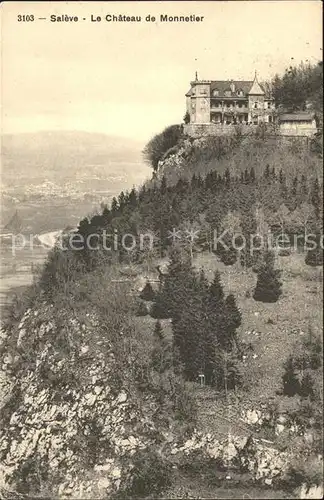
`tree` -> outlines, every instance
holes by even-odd
[[[241,322],[242,318],[241,313],[236,304],[236,302],[235,298],[233,294],[229,294],[226,298],[225,303],[225,317],[228,318],[228,322],[227,320],[229,331],[231,332],[231,336],[234,337],[235,334],[235,330],[241,325]]]
[[[264,262],[259,268],[257,274],[257,283],[254,291],[253,298],[257,301],[273,303],[277,301],[282,293],[281,286],[282,288],[282,284],[279,279],[281,274],[280,270],[276,270],[274,267],[274,256],[272,252],[266,251],[264,258]]]
[[[298,230],[301,225],[303,229],[303,237],[304,245],[305,245],[308,229],[308,224],[314,212],[314,207],[306,202],[303,202],[300,207],[296,208],[294,212],[292,214],[292,219],[297,225]]]
[[[160,321],[158,321],[160,320],[156,321],[154,330],[153,334],[154,338],[160,341],[162,341],[164,337],[163,336],[163,330]]]
[[[148,309],[146,303],[142,301],[140,301],[138,305],[137,311],[136,312],[136,316],[143,317],[148,315]]]
[[[147,281],[143,289],[140,294],[140,298],[145,301],[153,301],[155,297],[155,293],[150,282]]]
[[[314,208],[315,212],[315,216],[316,220],[319,220],[321,211],[321,191],[319,183],[318,178],[316,178],[312,186],[310,195],[311,199],[311,202]]]
[[[304,110],[309,102],[313,109],[321,113],[323,108],[323,90],[322,86],[323,76],[322,61],[315,65],[302,63],[297,66],[291,66],[285,70],[284,76],[280,77],[276,75],[272,82],[272,87],[273,95],[278,105],[280,105],[287,111]]]
[[[189,124],[190,122],[190,115],[188,111],[187,110],[184,116],[183,120],[185,124]]]
[[[224,306],[224,292],[219,271],[216,271],[214,275],[214,279],[209,287],[207,301],[207,319],[205,329],[205,368],[204,372],[207,384],[215,384],[216,380],[217,368],[219,368],[219,347],[220,349],[219,339],[223,339],[223,317],[222,317]]]
[[[224,293],[223,286],[221,282],[221,276],[219,271],[215,271],[214,277],[213,281],[210,286],[209,291],[209,299],[210,307],[213,308],[217,309],[217,308],[221,309],[223,305],[224,301]]]
[[[165,153],[171,148],[177,145],[182,135],[182,128],[178,125],[171,125],[173,126],[166,127],[161,133],[154,136],[144,148],[143,153],[144,160],[151,165],[154,171],[157,171],[159,161],[160,161]]]
[[[322,266],[323,264],[323,249],[321,245],[321,239],[320,235],[317,235],[314,244],[314,248],[309,249],[306,254],[305,261],[306,265],[313,266],[311,267]]]
[[[299,393],[300,388],[300,384],[296,370],[294,364],[294,360],[292,355],[290,355],[284,365],[285,372],[282,378],[283,386],[283,394],[291,397]]]

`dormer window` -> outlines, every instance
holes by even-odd
[[[231,95],[231,90],[226,90],[224,94],[225,94],[226,97],[230,97]]]
[[[215,89],[214,91],[213,89],[213,96],[215,97],[219,96],[219,90]]]
[[[243,91],[242,90],[238,90],[237,94],[239,97],[243,97],[244,95]]]

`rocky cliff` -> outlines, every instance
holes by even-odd
[[[0,490],[3,498],[12,498],[13,493],[26,495],[39,494],[64,498],[80,496],[88,498],[111,496],[120,491],[131,491],[137,453],[154,449],[155,454],[169,464],[171,470],[193,460],[213,460],[216,468],[220,466],[249,472],[252,479],[270,485],[283,476],[289,465],[290,456],[252,437],[232,436],[220,441],[212,435],[194,431],[184,437],[170,419],[164,426],[159,418],[161,409],[157,394],[139,391],[127,372],[119,373],[120,368],[109,340],[97,335],[98,321],[95,314],[86,313],[83,321],[73,318],[59,317],[52,306],[45,303],[40,307],[27,310],[20,322],[9,334],[1,332],[1,414],[0,453],[1,463]]]

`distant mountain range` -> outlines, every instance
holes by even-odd
[[[2,145],[1,149],[2,163],[1,181],[6,187],[36,185],[41,184],[45,181],[50,181],[56,184],[93,178],[112,181],[118,180],[116,189],[124,189],[144,180],[150,174],[150,170],[143,162],[141,154],[144,145],[131,139],[111,136],[103,134],[74,131],[44,131],[43,132],[16,134],[6,134],[2,136]]]

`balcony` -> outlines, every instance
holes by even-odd
[[[239,114],[240,113],[247,113],[249,108],[248,107],[248,106],[243,105],[240,107],[236,104],[237,105],[232,105],[228,106],[226,105],[220,106],[211,104],[210,110],[214,112],[224,113],[229,112],[234,112],[234,111]]]

